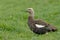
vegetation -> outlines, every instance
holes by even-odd
[[[60,0],[0,0],[0,40],[60,40]],[[48,34],[40,35],[39,36],[35,34],[31,31],[30,30],[27,24],[28,15],[29,14],[24,11],[28,8],[30,7],[34,8],[35,14],[35,18],[38,19],[42,19],[51,24],[55,26],[57,26],[55,27],[59,30],[56,32],[49,32]]]

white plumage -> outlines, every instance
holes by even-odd
[[[37,28],[41,28],[46,26],[42,25],[35,24]]]

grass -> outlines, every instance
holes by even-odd
[[[0,0],[0,40],[60,40],[60,0]],[[34,8],[35,13],[35,17],[36,19],[40,18],[55,26],[57,26],[55,27],[59,30],[56,32],[50,32],[50,33],[46,35],[47,34],[37,36],[37,35],[31,32],[27,24],[28,14],[29,13],[23,12],[28,8],[30,7]]]

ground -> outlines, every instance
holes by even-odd
[[[0,0],[0,40],[60,40],[60,0]],[[28,15],[29,14],[25,12],[28,7],[29,9],[29,7],[33,8],[35,12],[35,19],[42,19],[48,23],[53,24],[51,25],[57,26],[55,27],[59,30],[56,32],[51,32],[47,34],[41,35],[34,34],[32,31],[31,32],[27,24]]]

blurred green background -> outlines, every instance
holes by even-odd
[[[0,40],[60,40],[60,0],[0,0]],[[35,34],[31,31],[30,30],[27,24],[28,15],[29,14],[24,11],[28,8],[30,8],[30,7],[34,9],[35,13],[35,19],[42,19],[51,24],[55,26],[57,26],[55,27],[59,30],[56,32],[51,32],[46,35],[47,34],[37,36],[36,34]]]

